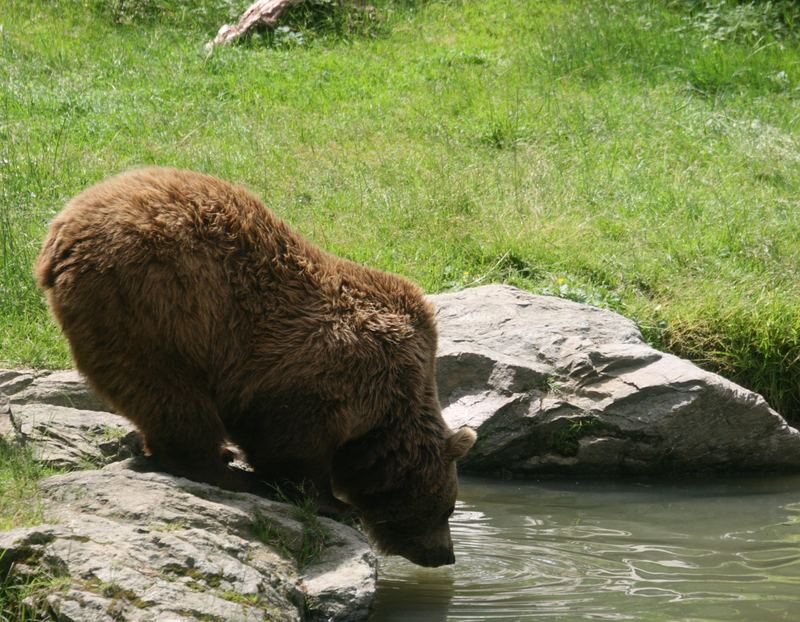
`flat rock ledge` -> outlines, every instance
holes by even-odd
[[[31,619],[51,619],[71,622],[124,620],[133,621],[234,621],[365,620],[375,591],[376,560],[367,542],[358,531],[329,519],[304,515],[297,507],[248,494],[227,492],[215,487],[156,472],[139,472],[146,462],[140,458],[117,463],[100,470],[74,472],[41,481],[48,524],[0,533],[0,577],[11,571],[12,581],[30,582],[36,586],[27,603]],[[313,550],[320,551],[305,567],[301,560]]]
[[[429,297],[436,307],[439,326],[438,385],[444,416],[453,429],[469,424],[479,432],[478,442],[461,464],[461,471],[495,475],[608,477],[626,475],[664,476],[710,472],[735,473],[800,470],[800,435],[758,395],[679,358],[648,347],[635,323],[615,313],[553,297],[535,296],[509,286],[493,285]]]
[[[75,371],[41,372],[26,370],[0,370],[0,442],[26,445],[39,462],[73,472],[40,481],[46,524],[0,533],[0,581],[28,583],[34,587],[25,603],[25,619],[51,619],[65,622],[128,621],[353,621],[366,619],[375,593],[377,561],[364,536],[349,526],[307,513],[295,506],[243,493],[236,493],[162,473],[149,472],[138,433],[124,418],[111,414]]]

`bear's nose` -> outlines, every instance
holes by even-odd
[[[422,565],[429,567],[437,567],[445,565],[451,565],[455,563],[455,556],[452,549],[444,549],[442,550],[427,551],[423,556]]]

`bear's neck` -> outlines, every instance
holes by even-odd
[[[438,401],[428,391],[423,391],[421,395],[415,395],[414,399],[400,398],[387,405],[386,414],[375,426],[383,440],[386,458],[382,466],[387,470],[386,477],[389,481],[402,481],[405,470],[412,468],[416,475],[424,479],[437,477],[444,466],[444,450],[449,430],[440,412]]]

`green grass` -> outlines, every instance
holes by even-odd
[[[43,520],[39,493],[36,484],[42,478],[57,473],[57,470],[43,466],[33,458],[29,450],[6,442],[0,437],[0,532],[10,529],[38,524]]]
[[[0,532],[15,528],[34,525],[43,522],[43,513],[41,499],[37,484],[40,479],[58,472],[38,463],[26,448],[8,443],[0,436]],[[23,622],[50,619],[37,605],[44,597],[63,586],[63,580],[40,572],[32,574],[14,572],[14,563],[26,561],[12,559],[6,550],[0,550],[0,622]]]
[[[0,360],[13,365],[67,366],[68,353],[31,279],[31,266],[49,219],[68,199],[89,184],[124,169],[150,163],[190,167],[249,185],[295,228],[334,253],[415,279],[431,292],[499,281],[609,307],[638,320],[650,342],[694,359],[758,391],[793,421],[800,422],[800,316],[798,309],[800,247],[800,48],[797,4],[790,2],[604,0],[375,1],[375,12],[346,10],[320,0],[289,15],[284,28],[205,55],[202,45],[249,2],[229,0],[48,0],[6,0],[0,7]]]
[[[48,596],[60,591],[66,591],[69,585],[69,578],[54,576],[45,571],[38,570],[38,574],[14,574],[14,563],[5,564],[0,553],[0,622],[50,622],[53,618],[45,600]]]

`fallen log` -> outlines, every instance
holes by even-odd
[[[244,35],[257,26],[275,26],[283,13],[290,7],[306,1],[304,0],[257,0],[245,11],[236,25],[225,24],[219,30],[215,38],[207,43],[205,47],[208,52],[212,51],[215,46],[228,43]]]

